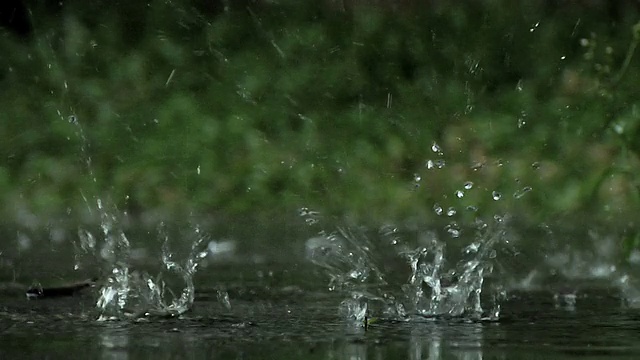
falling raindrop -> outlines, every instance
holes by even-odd
[[[464,196],[464,192],[461,190],[456,190],[455,195],[458,198],[463,198]]]
[[[427,169],[433,169],[435,166],[434,162],[432,160],[428,160],[425,165],[426,168],[427,166]]]
[[[529,186],[527,186],[517,191],[513,194],[514,198],[518,199],[522,197],[527,193],[533,189]]]
[[[518,128],[520,128],[524,127],[525,124],[526,126],[526,122],[524,118],[523,117],[519,117],[521,118],[518,118]]]
[[[493,200],[497,201],[501,199],[502,195],[501,193],[497,191],[493,191],[492,194],[492,196]]]
[[[455,208],[451,207],[449,208],[448,208],[447,212],[447,216],[452,217],[450,216],[454,216],[457,212]]]
[[[417,174],[414,174],[413,183],[414,189],[418,189],[420,186],[421,176]]]
[[[445,229],[449,235],[453,238],[457,238],[460,237],[461,233],[461,231],[458,224],[456,222],[452,222],[446,226],[445,225]]]
[[[530,32],[534,32],[538,27],[540,23],[539,20],[537,23],[532,26],[529,30]]]
[[[433,152],[441,155],[442,153],[442,151],[439,145],[435,142],[432,143],[431,149]]]
[[[468,181],[466,183],[465,181],[464,187],[467,191],[468,190],[472,189],[474,184],[472,183],[474,182]]]
[[[433,207],[434,212],[439,216],[443,214],[443,208],[437,203],[435,203]]]

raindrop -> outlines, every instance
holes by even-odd
[[[517,91],[520,92],[523,90],[523,83],[521,78],[517,83],[516,88]]]
[[[456,190],[455,195],[458,198],[463,198],[464,196],[464,192],[461,190]]]
[[[537,170],[540,168],[540,164],[539,162],[535,162],[531,164],[532,169]]]
[[[497,201],[501,199],[502,195],[501,193],[497,191],[493,191],[492,194],[492,196],[493,200]]]
[[[427,166],[427,169],[433,169],[435,166],[434,162],[432,160],[428,160],[425,165],[426,168]]]
[[[476,162],[471,165],[471,169],[474,171],[476,171],[484,167],[484,163],[480,162]]]
[[[479,209],[476,206],[470,205],[466,208],[468,211],[475,212]]]
[[[439,216],[443,214],[443,209],[437,202],[435,205],[434,203],[433,209],[436,214],[437,215]]]
[[[442,151],[439,145],[435,142],[434,141],[431,147],[431,150],[435,153],[442,154]]]
[[[457,223],[456,222],[452,222],[445,227],[445,229],[447,232],[452,238],[456,238],[460,237],[461,233],[461,231]]]
[[[530,32],[534,32],[538,27],[540,23],[539,21],[535,24],[534,25],[534,26],[529,29]]]
[[[199,165],[197,168],[197,174],[200,175],[201,173],[201,169]]]
[[[414,182],[418,183],[419,182],[421,181],[421,176],[417,174],[414,174]]]
[[[454,216],[457,212],[455,208],[451,207],[449,208],[448,208],[447,212],[447,216],[452,217],[450,216]]]
[[[72,115],[68,117],[68,121],[72,124],[77,124],[78,120],[77,122],[77,117],[74,115]]]
[[[520,128],[524,127],[525,124],[526,126],[526,122],[524,118],[525,117],[522,117],[518,118],[518,128]]]
[[[533,189],[529,186],[527,186],[517,191],[513,194],[514,198],[518,199],[522,197],[527,193]]]
[[[440,169],[444,168],[446,164],[445,160],[440,159],[435,161],[435,167],[439,169]]]
[[[465,181],[464,187],[467,191],[468,190],[472,189],[474,184],[472,183],[474,182],[468,181],[466,183]]]

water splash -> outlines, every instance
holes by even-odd
[[[206,246],[210,241],[198,225],[192,225],[189,234],[180,237],[180,241],[190,240],[191,245],[190,252],[181,263],[177,260],[176,252],[172,251],[170,244],[171,237],[164,222],[159,225],[157,238],[160,242],[162,271],[154,278],[146,272],[132,269],[131,263],[132,245],[122,226],[121,213],[113,203],[96,196],[90,201],[82,194],[90,214],[96,211],[99,216],[101,236],[95,236],[91,231],[80,228],[74,246],[76,252],[74,269],[79,270],[82,266],[81,258],[85,255],[89,255],[100,264],[101,270],[106,273],[103,280],[96,306],[100,314],[98,320],[113,320],[127,318],[138,318],[152,316],[178,316],[190,310],[195,298],[195,291],[193,277],[201,260],[207,256]],[[89,142],[77,117],[71,116],[68,121],[76,128],[76,133],[81,141],[81,153],[89,175],[95,184],[96,182],[89,153]],[[178,278],[170,284],[166,277]],[[177,295],[172,288],[179,288]],[[98,189],[92,189],[94,194]]]
[[[199,226],[195,225],[190,229],[195,239],[189,239],[191,243],[190,252],[182,263],[176,259],[176,253],[170,247],[171,237],[165,223],[160,223],[157,237],[161,242],[161,259],[163,270],[154,278],[146,272],[136,270],[131,272],[127,266],[122,272],[119,268],[114,268],[111,275],[100,291],[97,307],[101,314],[98,320],[114,320],[126,318],[165,317],[175,317],[181,315],[190,310],[195,299],[195,287],[193,279],[201,260],[207,256],[208,252],[204,249],[209,239],[202,231]],[[172,291],[177,287],[181,290],[178,292]]]
[[[409,234],[402,235],[397,228],[389,225],[383,227],[376,238],[367,235],[366,231],[355,227],[341,228],[331,233],[322,232],[307,242],[309,260],[324,269],[329,278],[329,290],[345,294],[346,298],[341,304],[340,311],[346,320],[361,324],[367,316],[380,312],[385,316],[401,319],[447,316],[462,317],[473,319],[497,320],[500,316],[501,304],[506,295],[504,288],[494,273],[497,268],[497,247],[506,239],[506,218],[499,217],[488,223],[480,221],[476,223],[476,232],[470,243],[462,248],[459,254],[448,254],[451,240],[444,241],[433,231],[422,231],[418,237],[417,246],[412,244]],[[408,280],[386,280],[390,278],[397,278],[399,273],[409,273]],[[448,239],[457,238],[448,233]],[[497,278],[487,283],[489,277]],[[393,251],[387,251],[389,245]]]

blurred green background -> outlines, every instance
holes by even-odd
[[[424,1],[175,1],[148,2],[103,1],[27,3],[31,31],[20,35],[6,27],[0,31],[0,59],[0,196],[4,221],[81,217],[97,198],[107,198],[134,218],[149,213],[173,217],[190,213],[272,219],[296,215],[300,208],[376,223],[411,219],[424,222],[447,215],[469,220],[480,214],[511,213],[534,223],[564,217],[593,219],[634,229],[638,208],[640,129],[639,56],[633,56],[640,36],[638,3],[633,1],[524,1],[492,0],[472,2]]]

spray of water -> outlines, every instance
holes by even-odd
[[[477,207],[462,202],[466,194],[474,190],[474,182],[466,181],[453,194],[453,199],[443,195],[442,202],[447,202],[450,206],[443,206],[438,200],[432,207],[434,214],[445,222],[443,226],[435,224],[428,228],[409,231],[390,225],[383,226],[373,238],[356,227],[344,227],[332,232],[320,230],[317,236],[307,241],[307,254],[310,261],[324,269],[329,278],[329,291],[341,291],[347,296],[341,305],[341,311],[346,318],[360,324],[378,311],[387,316],[404,319],[432,317],[463,317],[473,319],[497,320],[500,315],[500,305],[505,296],[505,287],[501,282],[504,277],[497,274],[501,269],[497,254],[504,245],[510,246],[508,233],[508,217],[496,215],[484,221],[477,213]],[[435,141],[430,147],[436,158],[425,161],[426,172],[441,171],[446,165],[443,149]],[[300,214],[308,225],[317,226],[321,223],[319,212],[301,209]],[[476,216],[470,225],[456,205],[463,205]],[[412,191],[417,191],[425,175],[414,174]],[[492,199],[498,202],[502,196],[497,190],[489,193]],[[404,279],[397,274],[407,274]]]
[[[84,197],[90,213],[97,211],[100,221],[101,236],[95,236],[91,231],[81,228],[78,232],[78,238],[75,242],[76,258],[75,269],[80,269],[82,256],[89,254],[100,262],[102,271],[107,272],[103,280],[96,306],[100,314],[99,320],[111,320],[127,318],[138,318],[152,316],[178,316],[186,312],[191,308],[195,298],[195,290],[193,278],[200,262],[208,254],[204,249],[208,243],[207,236],[198,225],[191,225],[190,236],[186,236],[191,242],[191,251],[182,262],[176,258],[177,254],[170,248],[171,237],[164,223],[159,224],[157,238],[160,242],[162,271],[154,278],[146,272],[132,269],[131,262],[131,243],[121,225],[120,212],[112,202],[108,202],[95,195],[92,202]],[[81,152],[89,175],[95,184],[96,182],[89,154],[89,143],[77,116],[71,116],[68,121],[76,127],[77,134],[81,141]],[[180,291],[176,294],[164,278],[172,276],[178,279]]]
[[[458,253],[447,256],[447,241],[440,240],[434,231],[421,231],[416,245],[409,245],[408,234],[401,235],[397,228],[388,226],[381,228],[375,241],[363,233],[341,229],[333,233],[322,232],[307,242],[308,258],[315,264],[323,268],[329,277],[329,290],[344,293],[346,297],[339,309],[346,319],[361,324],[367,317],[383,315],[398,319],[434,317],[462,317],[479,320],[497,320],[500,315],[500,305],[506,294],[496,271],[500,269],[496,250],[507,236],[507,220],[499,217],[488,223],[479,222],[473,240]],[[386,281],[396,273],[408,274],[408,279],[400,283]],[[405,265],[384,267],[394,258]],[[451,264],[448,258],[459,259]],[[378,255],[386,252],[386,256]]]

